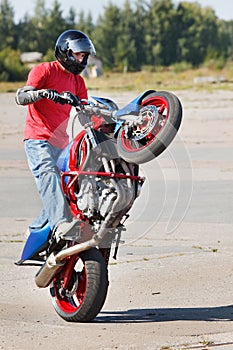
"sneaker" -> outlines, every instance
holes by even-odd
[[[57,242],[59,242],[62,238],[62,240],[77,241],[80,237],[80,221],[78,220],[74,220],[71,222],[63,222],[57,226],[57,227],[54,232],[55,237]]]

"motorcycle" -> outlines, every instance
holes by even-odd
[[[62,152],[58,160],[57,165],[60,172],[62,188],[69,204],[73,217],[80,220],[79,237],[72,241],[65,241],[60,247],[55,244],[49,224],[45,225],[42,229],[32,231],[26,241],[20,260],[15,264],[19,266],[28,265],[41,265],[35,277],[36,285],[40,288],[49,287],[52,301],[55,310],[60,317],[67,321],[78,322],[88,322],[94,319],[102,309],[106,298],[109,284],[108,277],[108,265],[113,243],[115,247],[113,258],[116,259],[122,232],[126,230],[125,223],[134,202],[139,195],[142,186],[145,180],[139,173],[139,165],[150,161],[161,154],[173,140],[180,126],[182,118],[182,105],[177,96],[170,92],[149,90],[143,93],[121,109],[112,99],[92,96],[92,100],[86,100],[72,99],[67,91],[57,95],[57,102],[63,104],[72,104],[76,113],[73,119],[72,132],[72,139],[69,144]],[[84,128],[74,137],[74,126],[77,118]],[[44,90],[44,98],[48,97]]]

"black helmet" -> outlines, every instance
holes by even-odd
[[[94,46],[90,39],[82,32],[78,30],[67,30],[59,36],[55,45],[55,56],[62,66],[70,72],[74,74],[79,74],[83,71],[87,64],[87,61],[89,54],[93,56],[96,54]],[[86,53],[85,57],[81,63],[77,62],[71,52],[77,53],[82,52]]]

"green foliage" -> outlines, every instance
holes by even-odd
[[[149,8],[147,13],[145,17],[145,25],[147,36],[146,46],[145,48],[147,53],[147,63],[155,66],[159,65],[163,65],[168,66],[177,60],[176,53],[177,42],[178,26],[178,19],[176,10],[174,5],[171,0],[152,0]]]
[[[93,34],[93,41],[96,47],[97,54],[102,60],[104,65],[107,69],[114,70],[115,68],[115,55],[117,50],[117,46],[119,41],[119,24],[121,20],[121,10],[116,6],[111,4],[107,7],[106,7],[104,16],[100,16],[97,25]]]
[[[16,35],[15,29],[15,25],[13,20],[14,14],[13,8],[10,5],[9,1],[7,0],[2,0],[0,4],[0,50],[2,50],[6,48],[6,47],[10,47],[15,48],[15,33]]]
[[[212,70],[222,70],[226,65],[226,59],[223,57],[218,58],[214,58],[214,55],[213,58],[210,57],[206,59],[202,66],[208,68]]]
[[[217,48],[217,19],[212,9],[210,8],[202,8],[197,2],[191,3],[185,2],[181,2],[178,7],[177,11],[179,18],[180,28],[178,42],[178,53],[179,57],[178,61],[183,61],[190,62],[194,66],[199,66],[204,60],[210,48]]]
[[[68,15],[65,19],[61,6],[62,1],[54,0],[50,8],[46,7],[47,0],[35,0],[34,12],[32,16],[26,15],[16,25],[14,21],[14,11],[9,0],[0,0],[0,54],[1,58],[0,67],[0,79],[12,80],[24,73],[25,69],[20,63],[18,52],[37,51],[44,53],[43,60],[54,60],[53,52],[56,39],[64,30],[76,28],[90,36],[96,48],[98,58],[102,59],[104,71],[134,72],[144,69],[155,72],[162,67],[172,66],[173,71],[182,71],[187,67],[198,67],[204,64],[214,66],[218,69],[222,68],[226,62],[233,59],[233,21],[225,21],[218,19],[212,7],[201,7],[197,1],[190,2],[182,1],[178,3],[173,0],[135,0],[133,6],[131,1],[127,0],[122,8],[109,2],[103,9],[96,23],[93,23],[91,13],[85,14],[82,10],[78,12],[73,8],[68,9]],[[14,62],[7,65],[4,55],[6,49],[16,50]],[[14,74],[11,67],[15,69]]]
[[[55,60],[54,50],[52,49],[48,49],[47,53],[43,56],[43,61],[46,62],[50,62]]]
[[[188,63],[184,61],[180,62],[173,64],[171,68],[172,68],[172,70],[176,73],[180,73],[188,70],[192,68],[192,67],[191,63]]]
[[[18,51],[13,50],[9,48],[6,48],[1,51],[0,52],[0,81],[20,81],[25,80],[25,79],[27,75],[28,71],[20,62],[20,52]]]

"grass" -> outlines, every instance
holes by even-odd
[[[107,73],[96,79],[87,78],[86,82],[89,90],[114,91],[136,91],[141,92],[148,89],[163,90],[181,90],[192,89],[194,88],[200,90],[231,89],[233,82],[233,70],[230,66],[223,69],[219,70],[204,67],[199,69],[194,69],[178,72],[171,68],[169,69],[164,69],[158,72],[152,72],[144,71],[132,73]],[[194,79],[198,77],[215,77],[217,78],[224,77],[225,81],[221,83],[209,83],[195,84]]]
[[[164,68],[157,72],[142,71],[133,73],[104,73],[100,78],[89,78],[85,79],[89,91],[93,90],[110,91],[134,91],[141,92],[148,89],[163,90],[182,90],[189,89],[206,90],[210,91],[218,89],[223,89],[228,90],[232,88],[233,80],[233,69],[231,64],[222,69],[216,69],[209,67],[204,67],[197,69],[191,69],[183,71],[178,71],[174,68]],[[19,88],[25,85],[25,82],[0,82],[0,93],[10,92],[14,92]],[[219,83],[208,83],[208,82],[196,84],[194,83],[194,79],[198,77],[215,77],[217,78],[224,77],[226,81]]]
[[[24,83],[26,82],[0,82],[0,93],[12,92],[16,92],[16,90],[26,84]]]

